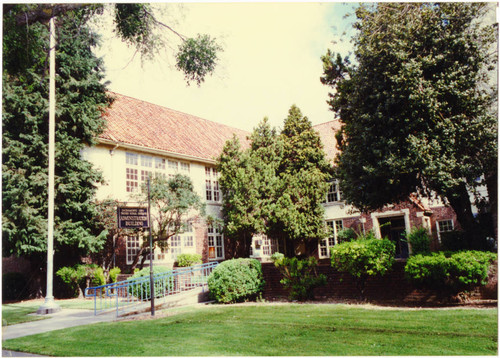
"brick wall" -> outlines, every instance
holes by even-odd
[[[415,289],[404,277],[404,270],[405,262],[401,261],[397,261],[394,266],[392,271],[381,277],[374,277],[367,280],[365,287],[365,298],[369,301],[382,301],[387,302],[396,301],[400,303],[434,303],[441,299],[435,292]],[[359,292],[353,279],[347,274],[343,274],[336,271],[326,262],[321,262],[317,269],[318,273],[327,275],[327,285],[314,289],[314,298],[320,300],[345,300],[360,299]],[[263,276],[266,282],[263,292],[263,298],[270,301],[285,299],[288,297],[288,293],[280,282],[281,275],[276,267],[271,263],[262,263]],[[496,281],[495,279],[494,286],[489,289],[482,288],[475,291],[473,295],[475,298],[492,299],[497,299]]]

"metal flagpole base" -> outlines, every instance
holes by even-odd
[[[46,297],[45,300],[44,304],[41,305],[38,309],[36,313],[40,315],[50,314],[58,312],[61,310],[61,307],[55,302],[53,297]]]

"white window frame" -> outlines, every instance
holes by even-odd
[[[141,237],[137,236],[126,236],[126,263],[129,265],[133,263],[135,257],[140,250],[142,244],[142,240]]]
[[[342,199],[342,193],[340,189],[339,182],[338,180],[334,180],[328,183],[328,189],[326,195],[326,203],[333,203],[340,202]]]
[[[212,167],[205,167],[205,178],[206,176],[205,185],[205,193],[206,193],[205,197],[207,201],[212,202],[217,202],[217,203],[221,201],[221,195],[218,180],[218,174],[216,169]]]
[[[319,241],[318,244],[318,254],[319,258],[330,258],[330,248],[338,243],[337,235],[340,230],[344,229],[343,220],[341,219],[333,219],[331,220],[326,220],[325,225],[330,228],[331,235],[328,237]],[[325,251],[326,249],[326,254],[321,250]]]
[[[441,242],[441,233],[453,231],[454,229],[454,223],[453,219],[443,219],[441,220],[436,220],[436,226],[438,237],[439,242]],[[450,222],[451,224],[451,230],[441,230],[440,222],[441,223],[445,223],[445,222],[449,224]]]
[[[207,258],[210,260],[215,260],[224,259],[224,237],[222,231],[222,227],[219,225],[209,225],[207,229],[207,241],[209,257]],[[211,250],[213,253],[212,255]]]

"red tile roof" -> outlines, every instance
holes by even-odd
[[[322,124],[314,125],[313,127],[319,134],[324,147],[324,150],[329,161],[329,162],[333,164],[333,161],[336,155],[340,152],[337,147],[337,143],[335,135],[340,128],[341,124],[339,120],[334,120]]]
[[[107,128],[99,137],[103,142],[108,141],[115,143],[144,147],[205,160],[214,160],[220,153],[226,141],[232,138],[235,133],[243,147],[247,145],[248,132],[210,121],[191,115],[116,93],[109,93],[115,100],[112,105],[104,114],[107,121]]]

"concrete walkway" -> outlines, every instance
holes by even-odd
[[[63,309],[59,312],[47,315],[49,318],[40,320],[2,327],[2,341],[5,340],[47,332],[66,328],[102,322],[108,322],[118,320],[116,316],[116,311],[94,315],[94,310],[70,309]],[[40,357],[39,355],[5,350],[2,350],[2,357]]]

